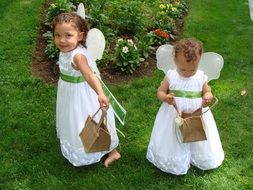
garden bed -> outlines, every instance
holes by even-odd
[[[47,39],[43,36],[48,30],[48,26],[45,25],[45,21],[47,12],[53,0],[47,0],[44,4],[41,10],[40,17],[40,27],[35,48],[32,59],[32,73],[36,76],[42,78],[45,82],[50,84],[54,84],[58,81],[59,75],[59,70],[57,65],[55,59],[49,59],[48,55],[44,52],[47,46]],[[118,68],[115,67],[115,65],[111,64],[102,65],[100,68],[101,76],[106,83],[125,83],[137,78],[140,78],[146,76],[152,76],[156,68],[156,64],[155,51],[153,53],[149,53],[149,56],[136,68],[132,74],[124,72],[120,72]],[[185,17],[186,13],[185,13],[184,17],[177,20],[173,33],[174,40],[167,43],[172,43],[179,38],[181,33],[183,29],[183,18]],[[124,39],[133,39],[133,34],[129,33],[130,34],[124,34]],[[153,47],[155,50],[159,44],[154,44]]]

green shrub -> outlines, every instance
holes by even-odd
[[[56,3],[52,3],[50,7],[48,9],[46,15],[45,24],[49,26],[51,26],[52,21],[54,18],[56,16],[61,13],[66,12],[70,12],[74,9],[77,8],[72,4],[74,3],[67,1],[69,0],[56,0]]]
[[[116,46],[115,47],[115,61],[118,68],[123,72],[132,74],[135,69],[140,65],[140,60],[141,62],[140,56],[136,47],[134,43],[131,39],[128,39],[128,40],[120,38],[117,42]]]
[[[130,35],[134,35],[143,30],[144,26],[144,22],[145,16],[141,13],[145,10],[142,10],[142,3],[144,2],[134,1],[126,1],[122,2],[120,1],[118,2],[114,2],[109,6],[110,12],[107,12],[109,20],[107,20],[107,25],[113,28],[117,34],[122,35],[126,35],[126,34]]]
[[[159,15],[162,17],[168,17],[173,19],[176,20],[183,17],[184,14],[187,10],[187,3],[185,1],[179,0],[174,0],[168,1],[162,0],[160,6],[159,5],[160,11]]]
[[[45,51],[45,52],[48,57],[48,58],[56,60],[57,59],[59,55],[59,51],[57,47],[55,45],[52,33],[51,31],[47,31],[47,32],[43,34],[43,37],[45,37],[47,41],[47,45]]]
[[[108,19],[108,14],[106,14],[105,10],[107,9],[106,5],[106,1],[93,1],[92,3],[88,3],[88,1],[85,5],[86,13],[86,18],[88,19],[89,23],[92,27],[96,27],[100,28],[101,26],[105,26],[105,24]]]
[[[55,5],[53,2],[51,5],[48,9],[46,14],[45,25],[47,25],[48,26],[50,30],[43,34],[43,37],[45,37],[47,41],[47,45],[45,51],[45,52],[48,57],[48,58],[56,60],[57,59],[59,54],[59,50],[57,48],[54,43],[53,36],[51,30],[51,24],[55,16],[56,16],[61,13],[66,12],[71,12],[75,7],[72,2],[78,3],[76,1],[72,0],[56,0],[56,1]]]
[[[159,10],[156,16],[155,22],[154,23],[155,29],[160,29],[163,31],[169,33],[167,34],[172,34],[176,24],[177,20],[183,17],[186,13],[188,10],[188,6],[185,0],[171,0],[169,1],[161,0],[161,2],[159,6]]]
[[[147,57],[148,59],[149,54],[154,52],[155,48],[151,46],[153,46],[155,42],[154,40],[154,36],[151,31],[150,33],[144,34],[140,34],[136,35],[135,40],[136,40],[136,44],[138,48],[138,51],[141,56],[146,59]]]

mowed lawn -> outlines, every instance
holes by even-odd
[[[202,41],[206,52],[211,51],[217,52],[223,56],[225,63],[219,79],[210,83],[214,94],[219,100],[218,106],[214,108],[213,113],[215,117],[225,153],[225,159],[223,164],[220,168],[210,171],[204,171],[191,167],[187,175],[181,176],[175,176],[162,172],[149,163],[146,159],[146,151],[154,120],[160,104],[156,97],[156,90],[164,76],[162,72],[157,70],[153,76],[140,78],[125,84],[108,85],[111,90],[128,112],[125,126],[118,125],[119,129],[124,132],[127,138],[120,136],[120,151],[122,155],[122,159],[109,168],[105,168],[102,163],[76,168],[67,162],[61,154],[59,144],[55,130],[55,115],[56,85],[45,84],[42,80],[32,75],[31,70],[31,61],[38,31],[40,10],[44,2],[43,0],[16,0],[8,1],[0,0],[0,72],[0,189],[6,190],[10,189],[25,190],[43,189],[62,190],[124,189],[153,189],[157,190],[178,189],[214,190],[233,189],[253,189],[253,153],[252,149],[253,143],[253,99],[252,95],[253,77],[253,23],[250,19],[247,1],[225,0],[214,0],[210,1],[202,0],[190,1],[190,11],[185,20],[185,30],[181,37],[194,37]],[[241,95],[241,90],[245,90],[246,94]]]

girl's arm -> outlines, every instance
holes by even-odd
[[[202,105],[204,107],[208,106],[209,102],[212,100],[213,96],[212,91],[211,93],[211,88],[206,81],[203,86],[203,98],[202,96],[203,100]]]
[[[175,105],[175,102],[173,93],[171,93],[167,94],[169,90],[169,83],[166,76],[165,77],[161,83],[160,86],[157,91],[157,96],[160,101],[165,102],[166,102],[171,105]]]
[[[109,101],[107,97],[106,97],[98,79],[97,78],[90,68],[88,64],[87,59],[84,55],[80,54],[76,54],[73,59],[74,62],[78,70],[80,70],[80,71],[85,79],[88,83],[94,90],[97,94],[98,96],[98,100],[100,104],[100,107],[103,107],[107,109],[109,108]]]

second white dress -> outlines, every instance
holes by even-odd
[[[216,168],[221,165],[224,159],[224,154],[214,118],[210,110],[203,114],[203,118],[205,126],[205,132],[207,137],[207,141],[202,141],[190,143],[180,143],[176,136],[174,125],[174,120],[177,113],[173,106],[172,106],[167,103],[162,103],[155,120],[147,152],[147,159],[162,171],[178,175],[186,174],[191,164],[203,170],[206,170]],[[166,75],[170,85],[169,90],[194,91],[202,91],[203,85],[207,78],[202,71],[197,71],[195,75],[188,78],[181,77],[176,70],[169,70]],[[180,112],[186,112],[190,113],[201,107],[202,102],[202,98],[195,98],[175,97],[176,104]],[[209,108],[204,108],[203,112]]]

